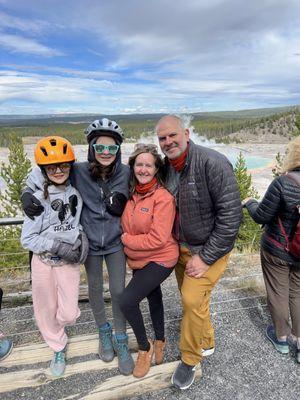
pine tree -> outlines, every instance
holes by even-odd
[[[280,152],[278,152],[275,158],[276,163],[274,168],[272,169],[272,173],[274,178],[280,175],[283,163],[284,156],[281,155]]]
[[[298,130],[298,135],[300,131],[300,115],[299,111],[296,115],[296,117],[295,124]]]
[[[0,195],[0,201],[1,207],[0,216],[1,218],[14,217],[22,214],[22,210],[20,198],[22,190],[25,184],[25,180],[31,169],[31,163],[24,150],[22,140],[15,135],[11,135],[10,138],[8,163],[6,166],[3,161],[0,166],[0,175],[6,186],[6,188],[1,190]],[[22,249],[20,242],[20,236],[21,230],[20,226],[12,225],[10,226],[1,226],[0,229],[1,238],[0,245],[0,259],[1,269],[5,270],[5,267],[15,267],[27,264],[28,256],[27,252]]]
[[[236,246],[239,251],[250,251],[257,250],[259,247],[260,238],[261,234],[261,230],[260,226],[253,221],[246,209],[243,209],[243,220],[241,224],[236,242]],[[235,164],[234,171],[238,185],[240,193],[241,199],[245,199],[247,197],[251,197],[257,199],[259,198],[258,193],[252,184],[252,176],[248,172],[244,156],[240,153]]]
[[[1,208],[0,217],[14,217],[22,214],[22,208],[20,199],[22,190],[25,185],[26,178],[31,169],[31,163],[26,154],[24,148],[22,141],[15,134],[10,137],[8,165],[1,161],[0,170],[0,175],[6,186],[6,188],[0,192],[0,200]]]

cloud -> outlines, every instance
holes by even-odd
[[[16,30],[23,31],[21,32],[26,32],[26,34],[34,34],[39,33],[44,30],[49,29],[49,23],[45,21],[37,20],[33,20],[26,18],[22,18],[16,17],[0,11],[0,29],[4,30],[5,29],[10,28]]]
[[[15,71],[16,72],[6,71],[0,71],[0,101],[4,102],[11,99],[29,101],[33,101],[45,103],[50,102],[76,102],[80,103],[102,91],[110,91],[112,87],[112,82],[105,80],[95,82],[95,81],[86,79],[66,78],[48,75],[44,76],[35,74],[26,74]]]
[[[118,74],[114,72],[103,71],[83,70],[74,69],[70,68],[58,67],[53,67],[45,65],[29,65],[7,64],[2,64],[2,68],[8,68],[13,70],[22,71],[33,72],[37,71],[37,72],[49,74],[50,73],[54,74],[58,76],[73,76],[82,78],[93,79],[107,79],[118,78]]]
[[[45,105],[49,101],[49,108],[68,107],[68,101],[84,109],[102,107],[106,110],[162,110],[178,111],[184,108],[192,110],[243,108],[251,108],[278,103],[287,104],[300,102],[299,53],[300,29],[300,1],[293,0],[254,0],[242,3],[238,0],[212,0],[208,1],[192,0],[154,0],[148,3],[137,0],[101,2],[95,0],[57,1],[19,0],[6,3],[7,12],[0,22],[3,32],[0,44],[10,51],[11,57],[6,59],[4,68],[18,73],[9,86],[3,85],[2,102],[18,101],[20,94],[21,77],[27,79],[28,101],[39,102]],[[35,55],[36,66],[30,58],[25,58],[26,54]],[[39,60],[39,56],[47,59],[48,64]],[[26,34],[26,23],[32,29]],[[55,86],[60,96],[55,96]],[[22,52],[22,61],[17,59]],[[21,32],[18,36],[14,30]]]
[[[63,55],[63,53],[57,50],[48,47],[43,45],[32,39],[29,39],[18,35],[6,34],[0,34],[0,46],[4,47],[14,52],[20,53],[24,53],[28,54],[37,55],[44,57],[48,57],[59,56]]]
[[[170,107],[169,95],[162,90],[157,85],[146,86],[133,83],[114,82],[105,80],[100,81],[98,80],[70,77],[44,76],[36,74],[5,70],[0,72],[0,100],[2,113],[7,114],[11,108],[11,104],[18,105],[17,109],[13,109],[14,114],[22,112],[20,110],[24,108],[25,113],[28,113],[28,104],[32,105],[32,110],[40,109],[40,113],[51,112],[55,109],[60,109],[64,111],[81,112],[121,113],[130,110],[134,112],[155,112],[158,107]],[[156,101],[149,101],[149,99],[154,99],[157,97]]]

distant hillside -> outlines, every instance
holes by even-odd
[[[299,111],[292,110],[281,114],[275,114],[271,116],[262,118],[258,121],[252,124],[227,135],[218,138],[218,141],[229,143],[229,142],[246,143],[252,142],[257,143],[285,143],[294,137],[300,135],[300,116]]]
[[[42,125],[61,124],[65,124],[69,123],[72,124],[81,123],[86,125],[95,120],[103,117],[107,117],[114,120],[119,121],[117,122],[123,121],[127,122],[132,121],[143,121],[147,120],[152,121],[157,121],[163,114],[139,114],[119,115],[85,114],[60,114],[58,115],[38,115],[34,116],[14,115],[0,115],[0,126],[33,126]]]
[[[300,107],[280,107],[278,108],[219,112],[201,113],[194,113],[190,115],[196,133],[207,138],[226,143],[237,142],[287,141],[291,137],[298,134],[297,121],[299,119],[298,127],[300,128]],[[42,137],[48,135],[60,135],[68,139],[74,144],[85,144],[84,130],[89,123],[104,115],[81,114],[61,115],[15,116],[0,116],[0,147],[8,147],[10,135],[14,134],[22,138],[31,137]],[[163,114],[132,114],[130,115],[112,115],[107,117],[117,120],[123,129],[127,140],[136,140],[142,135],[153,135],[155,124]]]
[[[211,112],[206,112],[196,113],[192,114],[197,118],[210,118],[233,119],[246,119],[257,118],[268,117],[273,115],[278,114],[295,111],[300,108],[300,106],[289,106],[285,107],[263,108],[257,109],[253,109],[233,111]]]
[[[11,126],[30,125],[34,126],[40,124],[51,124],[56,123],[60,124],[65,123],[83,123],[85,124],[105,116],[114,120],[127,122],[130,121],[156,121],[164,114],[116,114],[112,115],[96,114],[71,114],[56,114],[34,115],[0,115],[0,126]],[[276,114],[295,110],[297,106],[266,108],[245,110],[212,112],[200,112],[192,113],[194,120],[209,119],[248,119],[266,117]]]

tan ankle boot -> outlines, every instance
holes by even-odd
[[[137,360],[133,371],[133,375],[134,377],[139,378],[143,377],[149,372],[152,360],[154,350],[152,341],[149,340],[150,347],[149,351],[145,351],[139,350]]]
[[[163,362],[164,350],[164,349],[166,345],[166,339],[165,341],[159,340],[155,340],[154,343],[154,347],[155,363],[158,365],[162,363]]]

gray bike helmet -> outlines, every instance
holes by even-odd
[[[107,118],[101,118],[103,119],[96,120],[89,125],[85,130],[84,132],[86,136],[88,143],[90,143],[90,141],[96,137],[103,136],[108,136],[114,138],[118,144],[122,143],[124,139],[124,135],[122,130],[120,126],[114,121],[111,120]]]

